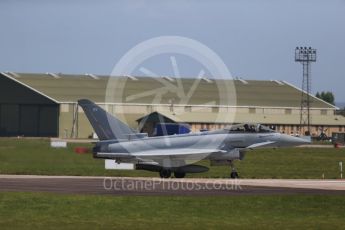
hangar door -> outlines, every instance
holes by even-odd
[[[51,136],[58,136],[58,107],[54,105],[24,105],[4,104],[0,105],[0,135],[3,136],[19,136],[19,135],[36,137]]]

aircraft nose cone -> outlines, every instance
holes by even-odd
[[[306,144],[310,144],[311,142],[310,138],[308,137],[303,138],[291,136],[285,134],[281,134],[281,136],[279,142],[281,146],[296,146]]]

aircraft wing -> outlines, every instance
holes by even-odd
[[[131,154],[132,156],[141,157],[163,157],[167,156],[172,157],[177,156],[177,157],[189,155],[203,155],[213,153],[225,153],[226,151],[218,149],[199,149],[181,148],[177,148],[175,149],[165,149],[163,150],[159,149],[155,150],[145,151],[136,152]]]
[[[248,149],[253,149],[263,147],[268,147],[270,145],[276,143],[273,141],[265,141],[267,142],[262,142],[253,144],[245,148]]]
[[[158,159],[167,157],[172,158],[177,158],[192,157],[200,158],[200,156],[207,156],[208,154],[215,153],[226,153],[226,151],[225,150],[215,149],[201,149],[179,148],[175,148],[173,149],[157,149],[153,150],[141,151],[130,153],[97,153],[97,156],[101,157],[114,158],[127,158],[148,159]]]

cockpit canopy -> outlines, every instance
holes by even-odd
[[[267,133],[274,132],[274,131],[266,126],[259,124],[255,124],[245,123],[247,124],[242,124],[232,125],[224,129],[229,130],[229,132],[241,132],[261,133]]]

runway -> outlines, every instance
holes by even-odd
[[[171,178],[171,179],[150,178],[144,177],[140,178],[124,177],[93,177],[71,176],[46,176],[24,175],[0,175],[0,192],[10,191],[23,192],[48,192],[66,194],[94,194],[117,195],[201,195],[209,196],[220,195],[260,195],[283,194],[324,194],[345,195],[345,180],[294,180],[272,179],[196,179],[192,178],[180,179]]]

